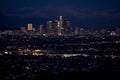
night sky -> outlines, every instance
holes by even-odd
[[[107,28],[112,28],[119,27],[120,25],[120,0],[1,0],[0,3],[0,29],[18,29],[22,26],[27,26],[28,23],[33,23],[34,27],[38,27],[40,24],[44,24],[46,27],[46,21],[51,20],[57,19],[60,17],[58,16],[63,16],[63,19],[66,19],[71,21],[73,27],[79,27],[96,29]]]

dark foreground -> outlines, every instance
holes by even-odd
[[[120,80],[120,75],[119,77],[120,71],[120,59],[118,58],[101,57],[95,58],[91,56],[89,57],[78,56],[74,57],[69,57],[53,56],[35,56],[11,55],[4,55],[0,56],[0,80],[54,80],[61,80],[65,79],[66,80],[70,79],[75,80],[106,80],[110,79],[115,80]]]

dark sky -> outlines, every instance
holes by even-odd
[[[14,28],[12,29],[18,28],[22,26],[27,26],[28,23],[33,23],[33,24],[36,28],[38,25],[44,23],[42,24],[47,25],[45,24],[47,20],[52,20],[57,19],[60,17],[58,16],[63,16],[63,19],[67,19],[71,21],[73,27],[77,27],[75,26],[86,28],[113,28],[119,26],[120,26],[120,0],[1,0],[0,3],[0,29],[7,28]]]

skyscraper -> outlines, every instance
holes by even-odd
[[[65,20],[64,23],[64,34],[67,35],[71,33],[71,22],[69,20]]]
[[[43,25],[40,25],[39,27],[39,31],[42,35],[43,33]]]
[[[58,35],[61,35],[61,28],[60,21],[58,21]]]
[[[54,33],[53,28],[53,22],[51,21],[47,21],[47,33],[50,34]]]
[[[59,17],[60,21],[60,26],[62,29],[63,24],[62,26],[63,22],[62,16]]]
[[[62,16],[59,17],[58,26],[58,35],[61,35],[62,34],[63,22]]]
[[[58,20],[54,20],[53,27],[54,25],[54,34],[58,34]]]
[[[33,29],[33,25],[32,24],[28,24],[27,30],[30,31],[34,30]]]

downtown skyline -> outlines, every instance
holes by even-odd
[[[18,29],[22,26],[27,25],[25,24],[31,23],[35,25],[33,26],[39,26],[37,25],[42,24],[46,26],[46,21],[57,19],[59,15],[63,16],[63,18],[71,21],[72,23],[72,27],[79,27],[95,29],[108,28],[110,28],[119,27],[120,23],[120,11],[119,0],[89,0],[74,0],[60,0],[62,1],[50,0],[52,1],[46,0],[42,1],[36,0],[37,1],[29,0],[10,0],[5,0],[0,3],[0,19],[1,17],[0,24],[0,30],[5,29]]]

